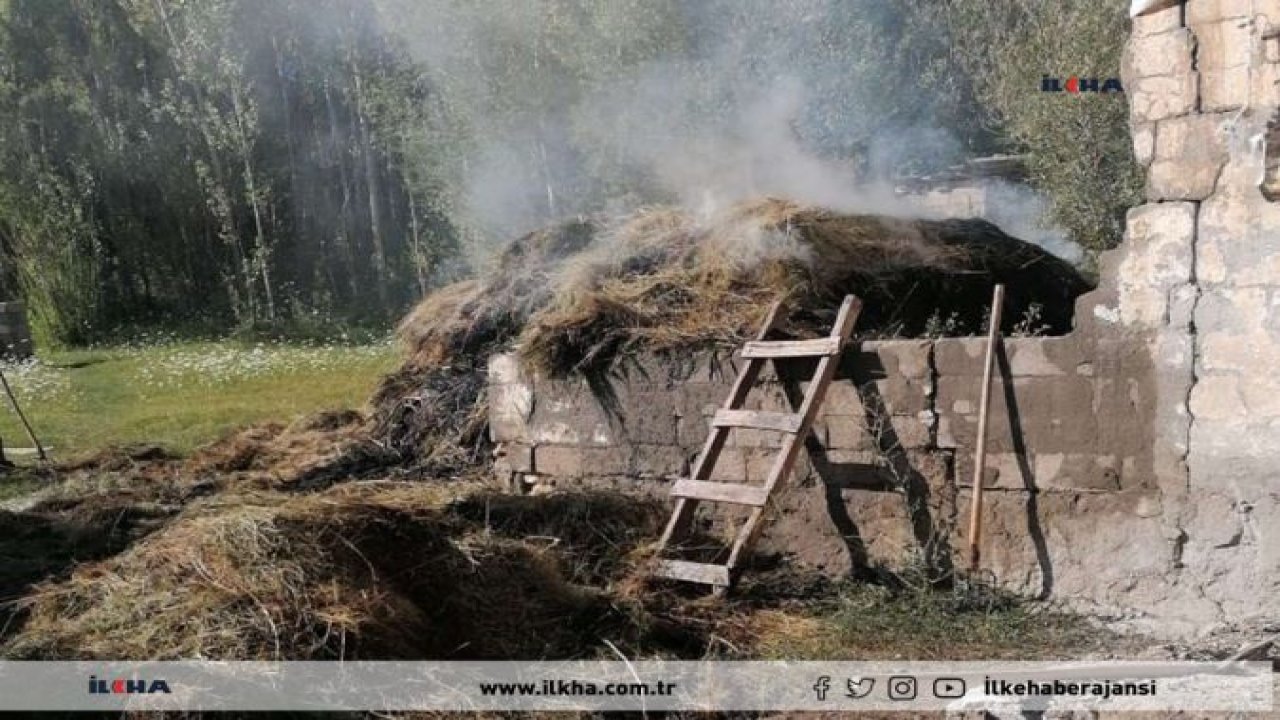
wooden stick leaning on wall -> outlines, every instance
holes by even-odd
[[[48,458],[44,448],[39,441],[33,429],[22,410],[14,393],[3,373],[4,372],[0,372],[0,385],[7,397],[9,403],[23,426],[37,453],[38,457],[41,461],[47,461]]]
[[[1004,286],[998,283],[994,289],[981,390],[977,437],[976,442],[968,539],[968,562],[970,571],[976,571],[980,563],[980,546],[982,527],[983,479],[985,468],[989,409],[992,383],[997,348],[1000,341],[1001,318],[1004,295]]]

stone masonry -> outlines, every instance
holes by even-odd
[[[1093,316],[1097,333],[1129,338],[1146,346],[1152,359],[1157,400],[1151,422],[1155,430],[1156,480],[1162,493],[1162,530],[1172,544],[1171,553],[1162,558],[1165,585],[1133,600],[1174,621],[1213,623],[1275,614],[1280,610],[1280,539],[1276,532],[1280,503],[1280,387],[1275,368],[1280,352],[1280,206],[1266,200],[1260,188],[1268,158],[1267,131],[1280,112],[1280,0],[1192,0],[1136,19],[1122,72],[1130,97],[1135,153],[1147,172],[1147,203],[1130,211],[1125,244],[1104,261],[1104,285],[1114,290],[1082,303],[1078,313]]]
[[[1017,589],[1142,621],[1161,634],[1182,635],[1280,614],[1280,279],[1280,204],[1274,203],[1280,165],[1280,0],[1193,0],[1135,18],[1122,73],[1131,108],[1134,151],[1146,174],[1146,203],[1129,212],[1125,243],[1102,258],[1100,288],[1077,302],[1076,330],[1068,337],[1008,339],[994,395],[984,565],[999,581]],[[868,564],[898,566],[919,555],[944,556],[960,544],[969,494],[982,340],[865,342],[847,354],[810,448],[766,533],[760,552],[840,575]],[[686,471],[735,372],[733,357],[700,356],[674,365],[649,358],[637,361],[604,386],[527,377],[509,355],[491,361],[492,433],[500,448],[498,471],[529,488],[593,481],[665,496],[668,478]],[[738,430],[722,464],[725,480],[758,478],[771,437]],[[786,368],[766,386],[761,408],[782,409],[805,368]]]

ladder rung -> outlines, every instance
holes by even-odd
[[[730,583],[730,575],[728,566],[677,560],[661,560],[655,570],[654,575],[665,578],[676,580],[699,583],[721,587],[728,587]]]
[[[3,447],[3,453],[10,454],[16,456],[32,456],[40,454],[38,448],[23,448]],[[51,452],[54,448],[46,446],[43,449],[46,454]]]
[[[820,339],[791,341],[750,341],[745,343],[741,355],[745,358],[751,359],[784,358],[792,358],[836,355],[840,352],[842,345],[842,339],[838,337],[829,337]]]
[[[768,502],[768,493],[765,487],[704,481],[682,478],[676,481],[671,491],[673,496],[691,498],[708,501],[722,502],[761,507]]]
[[[802,416],[795,413],[790,413],[746,410],[732,410],[722,409],[717,411],[711,425],[718,427],[726,427],[747,428],[792,433],[797,433],[801,426]]]

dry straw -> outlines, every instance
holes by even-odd
[[[863,297],[869,308],[860,330],[885,334],[921,334],[931,320],[952,311],[959,316],[956,331],[979,327],[988,289],[996,279],[1011,285],[1011,304],[1024,309],[1036,303],[1049,326],[1070,326],[1070,304],[1088,285],[1070,265],[1035,247],[1007,236],[984,221],[924,221],[839,213],[773,198],[745,202],[705,221],[669,208],[650,208],[615,221],[581,220],[530,234],[507,248],[488,277],[451,286],[427,298],[400,326],[416,367],[430,367],[450,358],[515,347],[527,365],[551,375],[604,370],[621,354],[734,343],[750,333],[774,299],[787,299],[795,310],[790,331],[805,336],[830,320],[804,311],[827,308],[834,299],[851,292]]]

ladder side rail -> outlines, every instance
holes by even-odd
[[[776,488],[791,472],[805,441],[809,434],[827,390],[836,373],[842,356],[839,354],[822,358],[808,387],[800,410],[801,422],[799,433],[785,437],[781,450],[770,471],[765,484],[767,496],[771,498]],[[753,508],[747,520],[741,528],[735,541],[727,564],[731,569],[735,568],[743,555],[753,544],[763,526],[761,521],[768,505]],[[861,308],[861,301],[851,295],[845,297],[832,330],[832,336],[841,338],[842,347],[849,337]]]
[[[690,475],[690,480],[708,480],[728,438],[730,427],[711,427]],[[698,503],[697,499],[678,497],[672,514],[658,542],[658,551],[665,549],[672,539],[681,536],[687,532]],[[738,374],[733,387],[721,408],[731,410],[738,409],[746,399],[764,366],[764,360],[750,359]],[[784,300],[778,300],[771,306],[757,335],[757,340],[764,340],[780,322]]]

